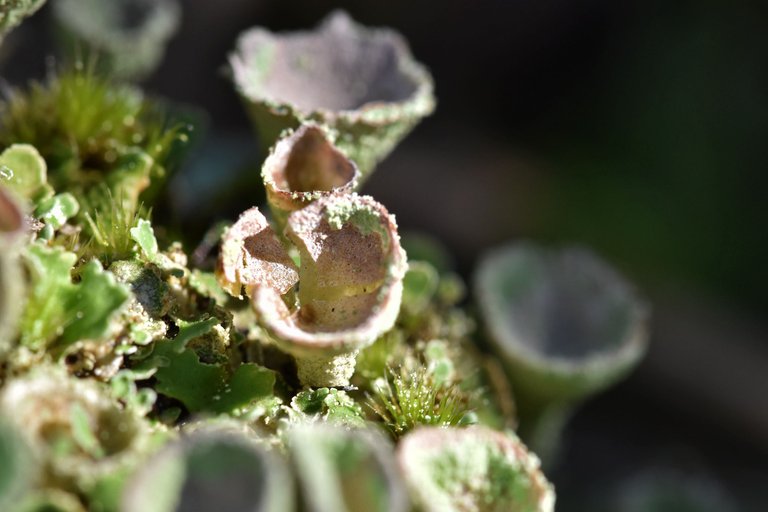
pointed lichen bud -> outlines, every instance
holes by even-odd
[[[280,226],[284,226],[288,214],[304,207],[318,198],[335,193],[350,193],[355,189],[359,175],[358,167],[331,143],[323,129],[315,125],[303,125],[294,132],[290,133],[279,140],[264,163],[262,173],[268,201],[274,217]]]
[[[428,71],[412,57],[404,38],[392,30],[367,28],[356,23],[343,11],[336,11],[327,17],[315,30],[275,34],[263,28],[254,28],[240,35],[235,52],[230,56],[230,64],[236,88],[248,107],[264,148],[270,147],[284,128],[295,128],[304,121],[311,120],[327,126],[339,133],[336,142],[359,167],[364,180],[376,166],[419,121],[434,110],[433,83]]]
[[[605,263],[584,249],[567,249],[559,252],[546,250],[531,244],[514,244],[492,251],[481,262],[475,280],[475,292],[488,336],[507,367],[518,404],[523,437],[545,456],[551,447],[551,433],[558,428],[551,422],[562,421],[564,416],[558,413],[564,404],[571,404],[611,385],[637,364],[644,353],[647,341],[647,307],[630,285]]]
[[[409,509],[405,487],[397,471],[391,444],[380,432],[360,428],[344,429],[320,423],[308,423],[292,427],[287,432],[286,441],[305,502],[303,510],[315,512],[371,511],[404,512]]]
[[[7,190],[0,183],[0,360],[10,347],[11,341],[15,337],[17,325],[24,301],[24,283],[18,253],[18,246],[24,230],[25,221],[21,207]]]
[[[397,449],[398,464],[419,510],[430,512],[474,511],[479,512],[553,512],[555,497],[553,488],[541,472],[538,458],[527,450],[514,434],[495,431],[486,427],[475,426],[466,428],[451,428],[423,427],[405,436],[400,442]]]
[[[222,287],[233,296],[240,297],[244,287],[247,294],[254,285],[272,287],[280,296],[288,291],[298,282],[298,270],[266,219],[256,206],[241,214],[237,222],[228,229],[223,236],[216,272],[217,279]]]
[[[253,306],[262,324],[282,349],[296,356],[299,377],[303,384],[313,386],[346,386],[354,370],[356,353],[393,326],[399,311],[403,288],[402,281],[407,268],[406,256],[401,247],[395,221],[385,208],[370,197],[352,194],[325,197],[290,215],[285,235],[299,250],[301,261],[299,274],[298,307],[293,309],[287,306],[276,289],[268,286],[255,286],[252,293]]]

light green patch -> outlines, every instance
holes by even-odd
[[[158,258],[158,244],[150,221],[143,219],[139,219],[135,227],[130,228],[130,234],[132,239],[137,242],[143,253],[149,262],[156,262]]]
[[[60,229],[68,220],[76,215],[79,211],[79,203],[72,194],[67,193],[63,193],[40,201],[35,210],[34,215],[54,230]]]
[[[389,236],[382,222],[379,211],[369,205],[361,204],[357,201],[358,196],[354,195],[340,197],[325,208],[325,217],[332,229],[337,230],[342,229],[345,225],[350,224],[356,228],[361,234],[366,235],[373,233],[378,233],[381,237],[382,241],[386,246],[389,242]]]
[[[423,489],[423,493],[432,492],[445,495],[440,503],[451,503],[455,507],[445,510],[467,510],[479,512],[537,512],[537,496],[533,483],[521,463],[510,455],[505,454],[489,441],[467,439],[451,443],[438,453],[425,461],[425,469],[432,479],[422,484],[427,485],[432,489]]]

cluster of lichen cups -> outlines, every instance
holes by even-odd
[[[242,35],[230,60],[233,79],[269,152],[260,171],[270,211],[252,207],[222,234],[215,273],[189,268],[182,246],[159,239],[140,204],[167,174],[169,145],[179,138],[177,132],[154,134],[139,90],[115,87],[80,68],[0,108],[0,138],[7,146],[0,155],[0,461],[0,510],[122,511],[233,510],[340,512],[362,510],[405,511],[549,512],[554,509],[554,490],[541,472],[539,458],[525,447],[514,431],[516,406],[522,435],[547,450],[540,431],[552,432],[550,418],[619,378],[638,361],[645,344],[645,308],[628,285],[603,264],[579,251],[556,256],[525,244],[491,253],[476,274],[475,293],[484,330],[499,360],[479,352],[472,316],[459,306],[465,286],[445,265],[446,256],[432,242],[401,239],[394,217],[377,200],[356,192],[375,167],[434,105],[431,76],[411,55],[403,38],[390,30],[361,27],[343,13],[334,13],[314,31],[274,35],[259,27]],[[129,60],[126,68],[140,73],[149,69]],[[61,6],[88,3],[83,0],[62,0]]]

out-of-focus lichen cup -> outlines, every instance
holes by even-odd
[[[429,512],[454,512],[465,511],[488,512],[550,512],[554,510],[555,496],[553,488],[541,472],[539,459],[527,449],[513,433],[506,433],[479,426],[463,428],[451,428],[423,427],[408,434],[402,439],[397,448],[397,461],[418,510]]]
[[[67,42],[78,56],[85,51],[94,52],[100,65],[117,77],[130,79],[141,79],[155,70],[162,59],[167,44],[178,28],[181,16],[181,9],[178,0],[58,0],[53,2],[55,18]]]
[[[614,384],[637,364],[645,353],[648,330],[648,307],[626,281],[605,263],[584,249],[571,248],[558,251],[546,249],[527,243],[517,243],[491,251],[480,263],[474,282],[476,297],[487,336],[505,365],[512,384],[519,415],[521,435],[545,460],[552,454],[563,423],[574,405],[589,396]]]
[[[403,512],[410,510],[406,489],[396,467],[392,443],[377,431],[359,428],[345,429],[319,423],[308,423],[292,427],[286,434],[286,442],[304,501],[304,510],[311,512]]]
[[[206,428],[197,430],[177,441],[167,444],[133,475],[123,491],[121,511],[126,512],[209,512],[290,512],[295,510],[294,485],[286,462],[283,457],[269,449],[254,436],[231,429]]]
[[[34,13],[44,4],[46,0],[2,0],[0,3],[0,45],[5,35],[11,30],[18,25],[27,17]]]
[[[11,341],[14,336],[24,300],[24,281],[17,251],[24,228],[24,221],[23,210],[9,190],[0,183],[0,360],[10,347]]]
[[[229,60],[233,79],[238,92],[245,102],[258,132],[264,153],[272,146],[284,129],[298,127],[302,122],[310,121],[325,125],[337,133],[336,142],[360,168],[362,181],[368,177],[375,167],[419,121],[434,110],[433,81],[426,68],[413,59],[405,39],[393,30],[381,28],[367,28],[355,22],[343,11],[336,11],[323,20],[315,30],[277,33],[258,27],[242,33]]]

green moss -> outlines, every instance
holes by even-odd
[[[437,380],[432,372],[423,366],[414,370],[402,366],[399,373],[392,372],[390,377],[376,381],[374,396],[369,403],[374,412],[378,415],[393,435],[399,437],[419,426],[427,425],[447,427],[470,423],[474,420],[470,408],[470,396],[455,385]]]

